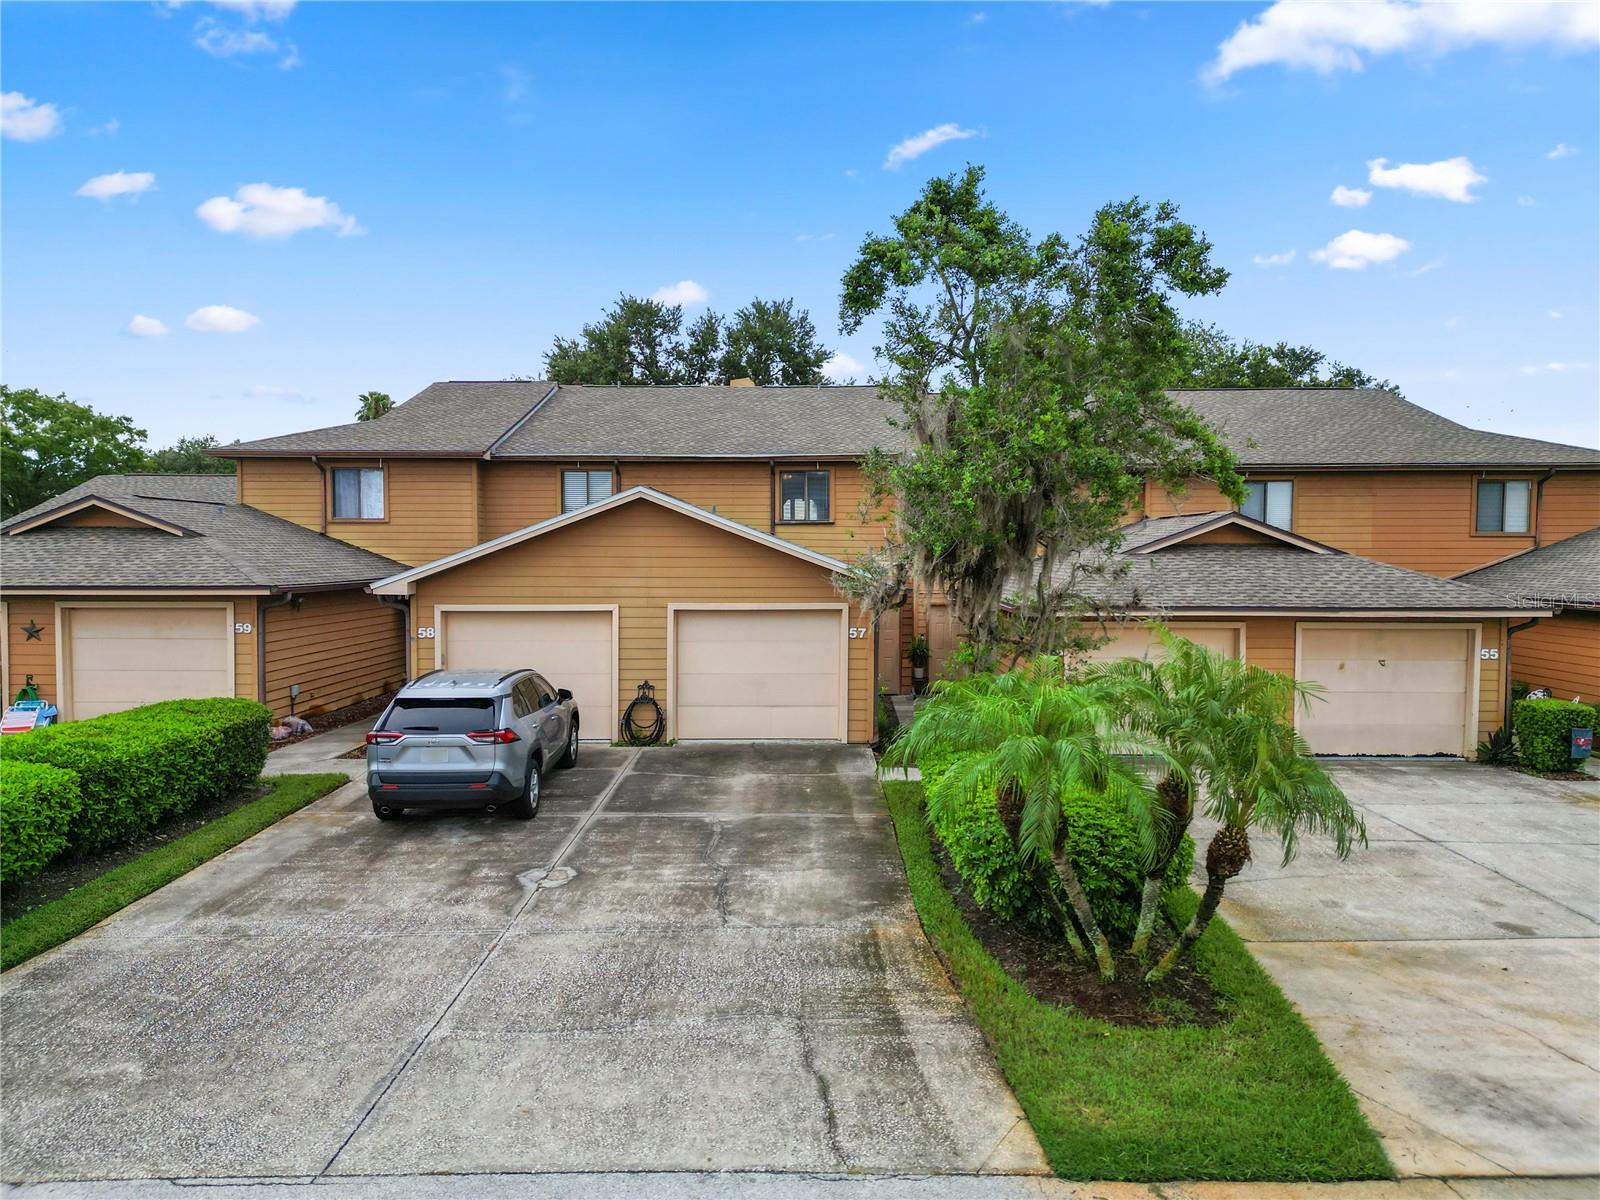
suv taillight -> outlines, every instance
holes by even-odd
[[[388,731],[373,731],[367,733],[365,739],[367,745],[389,744],[400,740],[404,735],[398,732]]]
[[[509,728],[491,730],[470,731],[465,736],[471,741],[482,744],[506,744],[520,740],[517,734]]]

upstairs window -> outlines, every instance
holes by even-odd
[[[335,468],[332,472],[333,499],[332,514],[335,520],[383,520],[385,515],[385,495],[384,472],[382,468]]]
[[[562,512],[573,512],[610,497],[614,492],[614,479],[611,471],[563,470],[562,475]]]
[[[1530,530],[1531,510],[1531,482],[1527,480],[1492,480],[1484,479],[1477,482],[1475,531],[1481,533],[1525,534]]]
[[[1241,514],[1278,528],[1290,529],[1292,524],[1293,490],[1293,481],[1246,482],[1247,495],[1240,509]]]
[[[825,523],[830,521],[830,472],[823,470],[813,471],[786,471],[780,473],[780,520],[787,523]]]

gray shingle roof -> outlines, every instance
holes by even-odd
[[[905,436],[888,423],[892,409],[873,386],[768,388],[563,386],[552,395],[549,382],[437,382],[381,418],[228,446],[238,454],[354,454],[480,456],[570,458],[651,457],[855,457],[875,446],[899,448]],[[1331,466],[1600,467],[1600,451],[1470,429],[1385,391],[1355,389],[1184,390],[1175,394],[1221,432],[1248,469]]]
[[[1573,607],[1600,607],[1600,527],[1457,576],[1463,581],[1534,601]]]
[[[888,423],[890,409],[873,386],[785,387],[641,387],[563,386],[529,421],[496,448],[496,457],[824,457],[861,454],[874,446],[901,446],[904,436]]]
[[[220,447],[219,456],[228,457],[236,451],[243,455],[346,453],[365,454],[423,454],[440,457],[477,457],[486,453],[495,440],[512,428],[551,391],[552,383],[533,381],[490,382],[454,381],[435,383],[380,418]]]
[[[235,502],[234,476],[101,476],[10,519],[5,527],[93,495],[192,531],[196,536],[178,536],[150,529],[42,527],[0,539],[0,572],[6,589],[187,588],[241,587],[286,589],[344,584],[361,585],[403,569],[399,563]]]
[[[1452,466],[1483,467],[1546,466],[1600,466],[1600,450],[1474,430],[1380,389],[1293,389],[1185,390],[1174,394],[1222,434],[1244,465],[1252,467],[1315,466]]]
[[[1124,530],[1124,550],[1113,557],[1106,575],[1080,575],[1076,585],[1104,605],[1136,611],[1171,612],[1188,610],[1258,612],[1285,611],[1523,611],[1530,607],[1504,591],[1437,577],[1340,552],[1322,553],[1271,544],[1178,544],[1145,554],[1130,554],[1125,551],[1155,540],[1146,527],[1160,526],[1159,537],[1176,531],[1184,518],[1164,518],[1138,522]],[[1065,582],[1068,567],[1058,568],[1057,582]]]

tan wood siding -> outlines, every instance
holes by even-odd
[[[320,530],[322,515],[322,477],[315,464],[304,458],[269,459],[242,458],[237,460],[239,501],[310,529]]]
[[[1559,472],[1545,483],[1540,500],[1539,533],[1540,543],[1545,545],[1600,526],[1600,471],[1590,472]]]
[[[1182,545],[1201,545],[1214,544],[1237,545],[1279,545],[1283,544],[1270,536],[1257,530],[1233,526],[1229,526],[1204,532],[1184,540]]]
[[[59,703],[59,696],[56,685],[56,653],[55,602],[53,598],[28,597],[24,598],[6,598],[7,673],[5,701],[9,703],[31,674],[42,699],[52,703]],[[41,630],[38,640],[30,640],[22,630],[31,624]]]
[[[1532,687],[1548,687],[1555,696],[1566,699],[1576,696],[1591,704],[1600,703],[1600,613],[1569,610],[1553,618],[1546,618],[1534,627],[1512,635],[1511,673],[1513,679],[1525,682]]]
[[[134,528],[147,529],[151,527],[148,523],[123,514],[96,507],[90,507],[74,513],[67,514],[48,523],[48,527],[107,528]]]
[[[1477,534],[1473,529],[1476,472],[1307,472],[1257,477],[1294,480],[1293,532],[1347,552],[1431,574],[1449,577],[1533,546],[1533,536]],[[1560,472],[1546,483],[1540,506],[1540,539],[1545,544],[1600,525],[1600,472]],[[1152,517],[1220,510],[1230,507],[1213,484],[1197,479],[1183,495],[1174,497],[1152,482],[1145,488],[1145,512]]]
[[[618,712],[631,700],[641,679],[653,681],[665,706],[667,698],[667,604],[840,602],[827,573],[815,566],[642,500],[582,521],[422,581],[413,602],[412,626],[438,626],[436,604],[615,604],[619,605]],[[872,739],[872,639],[849,640],[849,737],[855,743]],[[434,668],[434,641],[415,641],[416,672]],[[859,613],[850,613],[851,624],[862,625]]]
[[[1246,621],[1245,642],[1245,661],[1292,677],[1294,672],[1295,622],[1293,618],[1273,617],[1251,617]]]
[[[876,509],[863,517],[862,504],[869,499],[870,487],[855,463],[821,463],[820,468],[831,470],[830,509],[833,519],[828,523],[777,523],[775,530],[777,535],[794,543],[848,562],[864,551],[880,545],[887,535],[888,523],[879,519],[882,509]],[[780,464],[779,469],[812,469],[804,464],[794,466]]]
[[[499,537],[560,514],[559,466],[547,463],[506,462],[485,464],[481,474],[482,534],[484,540]]]
[[[764,532],[769,531],[772,511],[769,500],[771,474],[767,463],[624,463],[621,467],[621,488],[647,486]]]
[[[477,497],[474,490],[475,464],[469,460],[427,460],[393,459],[384,461],[386,491],[385,520],[329,520],[328,534],[409,565],[418,565],[477,544]]]
[[[360,589],[305,594],[290,605],[267,609],[265,625],[267,674],[265,702],[280,716],[290,712],[289,686],[297,683],[301,689],[293,710],[302,716],[328,712],[398,687],[406,677],[403,634],[400,612]]]

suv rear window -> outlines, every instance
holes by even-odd
[[[458,734],[494,728],[495,699],[485,697],[452,699],[423,697],[398,699],[380,726],[382,730],[396,732]]]

